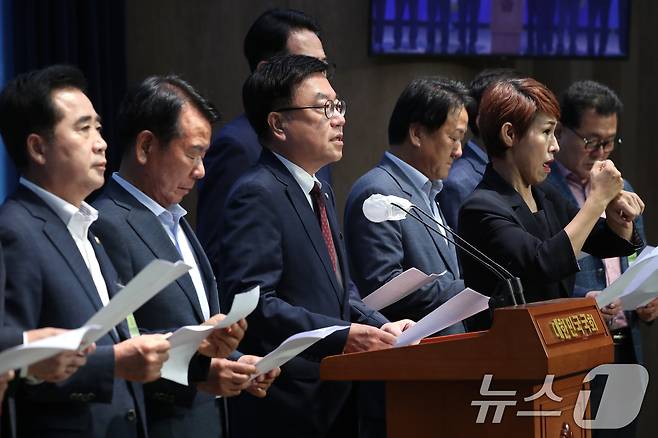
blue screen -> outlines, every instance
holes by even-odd
[[[629,14],[630,0],[371,0],[371,29],[370,50],[372,54],[401,55],[534,56],[599,57],[624,57],[628,56]]]

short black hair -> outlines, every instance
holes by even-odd
[[[6,85],[0,94],[0,131],[9,155],[19,170],[27,168],[29,160],[26,148],[26,140],[29,135],[35,133],[48,138],[52,137],[54,128],[63,116],[59,113],[52,100],[52,92],[64,89],[76,89],[85,93],[87,85],[85,78],[81,71],[75,67],[68,65],[55,65],[18,75]]]
[[[151,131],[163,145],[168,145],[170,141],[179,135],[179,127],[178,122],[181,110],[184,104],[188,103],[197,109],[211,125],[220,118],[216,108],[187,82],[175,74],[165,76],[152,76],[145,79],[126,94],[119,108],[117,120],[119,139],[122,155],[131,150],[139,133],[145,130]]]
[[[487,88],[498,81],[506,79],[513,79],[522,77],[521,73],[516,70],[508,68],[492,68],[481,70],[469,84],[469,93],[472,98],[471,104],[468,108],[469,118],[469,127],[471,131],[475,136],[480,137],[480,132],[477,123],[478,108],[483,95]]]
[[[277,108],[290,105],[294,91],[299,84],[309,76],[315,73],[327,73],[327,63],[316,58],[304,55],[284,55],[274,57],[266,63],[260,65],[255,72],[251,74],[244,84],[242,92],[244,108],[248,119],[261,140],[266,138],[268,131],[267,116]]]
[[[248,61],[251,72],[254,72],[261,61],[265,61],[277,55],[287,54],[287,41],[292,30],[308,30],[314,33],[320,38],[320,29],[318,24],[313,18],[298,10],[275,8],[266,11],[258,17],[247,33],[244,42],[244,54]]]
[[[397,101],[389,121],[388,129],[389,145],[401,145],[407,137],[410,125],[414,123],[419,123],[423,126],[433,131],[441,127],[444,123],[449,112],[464,106],[468,106],[470,102],[467,88],[462,82],[437,76],[414,79],[404,90]]]
[[[583,113],[590,109],[594,109],[597,114],[607,116],[614,114],[619,116],[623,109],[623,104],[615,92],[608,87],[600,83],[589,80],[573,82],[562,94],[560,99],[561,113],[561,123],[569,128],[579,129]]]

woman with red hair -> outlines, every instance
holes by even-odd
[[[600,257],[630,255],[643,243],[633,228],[633,221],[645,208],[638,195],[622,191],[623,181],[620,173],[610,160],[596,162],[591,171],[591,190],[582,209],[571,204],[545,180],[550,172],[550,165],[559,149],[555,134],[560,114],[558,102],[552,92],[542,84],[531,78],[503,80],[491,86],[482,97],[477,123],[491,161],[480,184],[462,206],[459,217],[459,230],[462,236],[521,280],[527,303],[571,296],[575,274],[579,269],[577,259],[581,251]],[[465,285],[494,298],[494,306],[510,303],[503,300],[508,294],[496,276],[468,256],[461,255]],[[476,320],[474,329],[486,328],[491,322],[486,318]]]

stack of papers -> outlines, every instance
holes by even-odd
[[[605,306],[617,299],[621,300],[623,310],[633,310],[641,306],[645,305],[658,296],[658,250],[653,247],[647,246],[628,269],[614,282],[600,293],[596,298],[597,304],[600,308]]]

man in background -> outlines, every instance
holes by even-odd
[[[197,234],[210,260],[214,273],[218,275],[220,263],[219,257],[220,231],[225,203],[230,190],[235,181],[251,167],[256,164],[263,149],[257,135],[244,113],[228,123],[222,128],[204,160],[206,175],[198,184]],[[310,56],[326,61],[326,57],[320,37],[320,27],[314,19],[300,11],[292,9],[272,9],[265,12],[252,24],[244,40],[244,53],[252,73],[262,63],[276,55],[289,54],[297,54]],[[321,180],[330,182],[330,170],[327,166],[319,171],[318,176]]]

